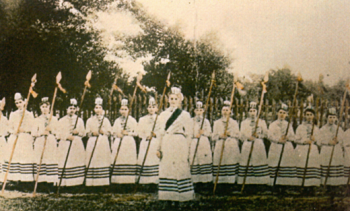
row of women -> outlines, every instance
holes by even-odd
[[[276,185],[289,186],[320,186],[328,176],[327,185],[334,186],[347,184],[350,171],[350,130],[344,132],[341,128],[337,132],[337,111],[333,108],[327,110],[327,123],[320,130],[314,122],[315,110],[310,106],[304,110],[305,120],[294,133],[292,126],[285,120],[288,114],[288,108],[284,103],[278,108],[277,120],[270,124],[268,129],[265,121],[257,118],[257,105],[254,101],[250,103],[248,118],[239,125],[234,119],[230,118],[230,102],[225,101],[221,109],[222,117],[214,122],[213,131],[208,120],[203,118],[204,108],[201,102],[196,102],[195,117],[191,118],[189,113],[180,109],[183,96],[180,88],[172,87],[169,96],[169,107],[159,114],[157,119],[158,106],[153,97],[149,99],[148,114],[137,121],[129,115],[128,101],[123,99],[119,110],[121,115],[112,125],[104,115],[102,98],[95,99],[94,115],[87,120],[86,124],[75,114],[77,110],[77,101],[71,98],[66,115],[60,119],[50,116],[50,104],[47,98],[43,98],[40,105],[41,115],[35,119],[30,111],[24,111],[25,101],[19,92],[15,94],[15,103],[18,109],[11,113],[8,122],[5,116],[1,116],[1,143],[2,179],[8,168],[10,155],[17,135],[18,139],[8,175],[8,181],[33,182],[38,169],[45,140],[47,141],[40,170],[39,182],[56,183],[62,178],[62,186],[78,186],[83,184],[86,170],[85,186],[107,186],[111,184],[135,184],[146,153],[147,146],[150,142],[147,159],[142,169],[140,184],[158,184],[158,200],[186,201],[194,198],[194,183],[213,183],[217,174],[220,158],[222,156],[218,178],[218,184],[246,184],[273,185],[282,147],[284,148],[276,180]],[[138,155],[136,149],[135,136],[142,138]],[[263,141],[265,137],[271,142],[268,154]],[[85,149],[82,139],[85,135],[89,138]],[[212,151],[209,139],[216,143]],[[24,117],[17,134],[16,132],[23,114]],[[329,169],[332,148],[334,148],[331,165]],[[66,153],[71,143],[70,154]],[[194,156],[194,166],[190,165]],[[253,144],[253,151],[249,157]]]

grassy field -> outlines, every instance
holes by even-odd
[[[147,194],[143,193],[131,194],[63,194],[58,197],[54,195],[40,194],[33,198],[31,194],[25,194],[21,192],[13,191],[7,191],[4,197],[0,197],[0,210],[89,210],[93,211],[98,210],[121,210],[125,211],[140,210],[227,210],[258,210],[262,211],[267,210],[283,210],[287,211],[308,210],[350,211],[350,197],[334,197],[324,196],[312,197],[290,196],[281,197],[268,195],[264,196],[260,195],[256,195],[244,196],[240,195],[222,196],[208,196],[196,195],[196,200],[189,202],[177,203],[158,201],[157,194]]]

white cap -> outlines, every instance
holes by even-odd
[[[223,104],[223,107],[228,106],[230,106],[231,102],[227,100],[225,100]]]
[[[256,109],[257,103],[253,101],[251,103],[250,101],[249,109]]]
[[[149,100],[149,105],[156,105],[156,102],[154,98],[152,97],[150,97]]]
[[[175,86],[171,88],[171,92],[170,93],[172,94],[179,95],[181,101],[183,101],[184,98],[182,93],[181,92],[181,88],[177,87],[176,88]]]
[[[328,115],[337,115],[337,111],[335,107],[332,107],[328,109]]]
[[[197,109],[201,109],[203,107],[203,103],[201,101],[197,101],[196,103],[196,107]]]
[[[15,93],[14,99],[17,100],[18,100],[22,99],[23,101],[23,98],[21,94],[22,93],[17,93],[19,92]]]
[[[280,106],[279,111],[281,109],[285,111],[288,111],[288,106],[286,104],[282,103],[281,104],[281,108]]]
[[[102,105],[103,101],[103,99],[99,97],[95,99],[95,105]]]
[[[47,97],[43,97],[41,100],[42,103],[45,103],[49,101],[49,98]]]
[[[126,99],[122,99],[121,104],[121,106],[127,106],[128,104],[128,100]]]
[[[177,87],[172,87],[171,90],[171,94],[180,94],[181,93],[181,89]]]
[[[70,100],[70,106],[77,106],[77,100],[73,98],[71,99]]]

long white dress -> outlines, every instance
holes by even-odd
[[[9,148],[8,150],[8,145],[6,141],[5,136],[7,136],[9,131],[9,123],[6,117],[2,115],[2,112],[0,112],[0,181],[3,181],[5,172],[3,168],[4,161],[6,152],[10,150]]]
[[[101,128],[105,134],[104,135],[100,134],[97,140],[97,136],[92,135],[93,132],[98,132],[100,126],[102,122],[102,116],[95,116],[90,117],[87,121],[86,126],[86,132],[89,137],[86,149],[85,164],[87,168],[90,160],[91,159],[91,161],[86,177],[86,186],[100,186],[109,185],[109,170],[110,166],[111,154],[108,137],[111,133],[111,125],[109,120],[104,116],[102,127]],[[96,147],[93,156],[91,157],[92,153],[95,144],[96,142]]]
[[[312,128],[312,124],[306,123],[308,122],[304,122],[300,125],[299,125],[296,131],[295,142],[297,143],[297,147],[295,149],[296,156],[297,162],[297,172],[299,183],[299,185],[302,185],[307,157],[308,151],[310,145],[305,142],[309,140],[311,134]],[[309,156],[308,165],[306,169],[306,172],[304,186],[319,186],[321,181],[320,179],[321,175],[320,164],[320,158],[318,148],[315,142],[311,145],[310,155]],[[319,135],[320,133],[318,128],[315,124],[314,128],[314,132],[315,140],[319,140]]]
[[[270,178],[267,158],[265,146],[262,138],[267,137],[267,128],[266,124],[264,120],[260,119],[258,125],[256,132],[258,136],[254,141],[249,141],[248,139],[253,133],[255,126],[256,122],[250,118],[248,118],[241,123],[241,139],[243,142],[240,161],[238,180],[238,184],[242,184],[244,179],[245,173],[247,166],[248,159],[252,143],[254,144],[250,162],[246,178],[246,184],[269,184]]]
[[[202,129],[204,130],[204,134],[202,134],[200,138],[196,155],[191,171],[192,179],[193,182],[196,183],[202,182],[203,183],[212,182],[212,155],[211,146],[208,137],[211,136],[211,128],[209,120],[205,119],[204,124]],[[192,117],[193,127],[193,136],[196,136],[199,132],[202,123],[203,117]],[[193,159],[195,150],[198,140],[198,138],[193,137],[191,142],[190,161],[191,165]]]
[[[213,182],[215,182],[221,155],[222,146],[225,141],[225,143],[222,160],[220,167],[220,170],[218,179],[218,183],[230,183],[232,184],[236,182],[238,175],[240,157],[239,140],[238,142],[239,134],[239,127],[237,121],[230,118],[228,123],[227,132],[231,135],[225,140],[218,137],[223,134],[224,134],[227,118],[220,118],[214,122],[212,138],[215,142],[215,146],[213,158]]]
[[[34,181],[34,172],[33,151],[33,138],[31,134],[33,131],[33,127],[35,123],[34,117],[32,112],[26,111],[21,126],[21,128],[26,132],[19,133],[18,138],[13,156],[10,167],[10,170],[8,176],[8,181],[15,181],[30,182]],[[8,149],[4,156],[5,156],[4,171],[7,171],[8,164],[11,153],[16,137],[17,136],[13,134],[18,130],[19,123],[22,117],[23,111],[17,110],[10,114],[9,123],[9,131],[11,135],[8,140]]]
[[[159,173],[159,159],[156,154],[159,144],[159,140],[157,137],[153,137],[151,141],[149,149],[142,172],[140,179],[140,184],[158,184],[159,178],[158,179]],[[140,118],[137,129],[139,137],[142,139],[140,145],[138,157],[138,176],[140,173],[141,168],[149,142],[147,139],[148,136],[150,136],[154,123],[156,115],[147,115]],[[154,129],[156,134],[159,129],[159,122]]]
[[[297,172],[294,147],[291,141],[294,141],[294,137],[295,135],[291,123],[289,126],[287,137],[287,141],[284,145],[284,149],[283,154],[277,176],[276,183],[278,185],[298,185]],[[273,185],[278,164],[281,154],[281,149],[282,151],[283,144],[279,142],[280,138],[285,135],[288,124],[288,122],[286,121],[277,120],[270,124],[268,132],[268,138],[271,142],[271,143],[268,155],[268,160],[270,176],[270,185]]]
[[[168,108],[160,114],[159,119],[161,129],[157,137],[161,136],[160,149],[162,152],[162,158],[159,165],[159,189],[158,194],[159,200],[184,201],[192,200],[194,197],[194,193],[193,184],[191,178],[189,159],[190,144],[192,135],[193,127],[190,114],[188,112],[178,109]],[[179,114],[176,119],[172,118],[173,122],[169,120],[173,113]]]
[[[347,185],[347,182],[349,182],[350,174],[350,129],[347,129],[345,133],[344,131],[343,141],[344,153],[344,177]]]
[[[66,166],[65,171],[62,178],[62,182],[61,186],[71,186],[82,185],[84,179],[85,165],[85,151],[83,143],[82,138],[85,134],[84,122],[80,117],[77,123],[76,130],[78,131],[78,135],[75,135],[71,147]],[[59,157],[59,162],[58,160],[59,168],[59,180],[61,177],[69,146],[71,141],[67,140],[68,137],[71,133],[73,131],[77,116],[75,115],[71,116],[67,115],[59,120],[58,126],[59,136],[60,140],[58,149]]]
[[[57,183],[58,179],[58,154],[57,141],[55,135],[57,132],[58,121],[56,117],[53,116],[50,123],[51,133],[47,137],[45,149],[40,170],[38,182]],[[35,131],[32,135],[36,137],[34,144],[34,149],[35,177],[39,168],[40,160],[45,141],[45,137],[43,134],[48,123],[50,115],[44,116],[46,115],[41,115],[35,119]]]
[[[344,155],[342,147],[343,145],[343,140],[344,134],[343,130],[339,127],[339,131],[337,136],[338,142],[334,147],[334,151],[330,168],[328,173],[328,168],[331,157],[331,153],[334,145],[329,145],[329,142],[334,138],[337,128],[336,124],[329,125],[331,124],[326,124],[319,130],[320,136],[317,141],[317,145],[321,147],[320,157],[321,159],[321,184],[323,185],[328,174],[327,185],[341,185],[346,184],[346,180],[344,177]]]
[[[129,116],[126,128],[126,131],[128,131],[128,135],[121,138],[115,138],[112,146],[111,169],[115,158],[120,141],[122,140],[119,153],[113,170],[111,179],[111,183],[128,184],[134,184],[135,182],[137,167],[137,155],[135,139],[132,137],[137,135],[135,131],[137,126],[137,121],[133,117]],[[121,132],[123,129],[125,124],[126,118],[122,117],[122,116],[115,120],[112,131],[114,135]]]

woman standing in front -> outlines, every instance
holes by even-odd
[[[191,117],[189,113],[179,108],[183,98],[180,88],[172,87],[169,96],[169,108],[162,112],[159,117],[160,125],[161,129],[157,136],[160,137],[160,143],[157,154],[160,159],[159,170],[159,200],[178,201],[186,201],[194,199],[194,193],[193,184],[191,178],[189,159],[189,147],[191,142],[192,132],[193,131]]]

